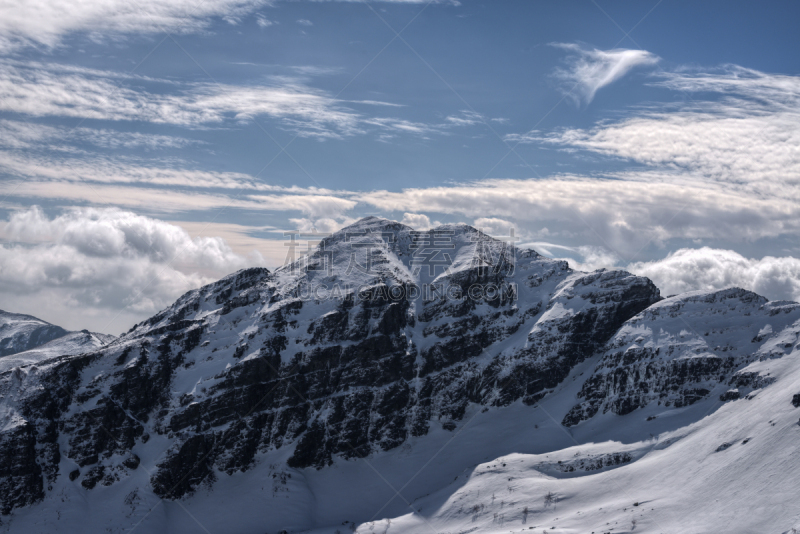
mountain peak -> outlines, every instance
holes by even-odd
[[[367,216],[356,221],[332,234],[334,236],[350,233],[381,230],[390,230],[394,231],[403,230],[412,230],[414,229],[399,222],[381,217],[373,216]]]

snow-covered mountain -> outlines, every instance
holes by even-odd
[[[48,359],[90,352],[114,340],[115,336],[91,332],[87,330],[71,332],[29,315],[11,313],[0,310],[0,373],[19,367],[39,363]]]
[[[800,473],[796,465],[800,371],[795,345],[800,331],[800,304],[772,302],[742,289],[693,293],[662,299],[651,281],[622,271],[575,272],[565,263],[508,245],[465,225],[447,225],[423,233],[385,219],[367,218],[325,239],[310,254],[278,270],[248,269],[186,294],[173,305],[95,352],[52,359],[0,373],[0,521],[10,532],[100,531],[197,532],[357,531],[362,534],[417,531],[458,532],[544,529],[548,532],[782,532],[800,525],[791,479]]]
[[[68,331],[32,316],[7,312],[0,310],[0,357],[7,356],[32,349],[67,334]]]
[[[40,363],[46,360],[67,356],[71,356],[93,351],[113,341],[116,337],[112,335],[97,333],[84,330],[75,332],[68,332],[62,336],[29,350],[0,358],[0,373],[17,367]]]

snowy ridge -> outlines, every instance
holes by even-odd
[[[655,304],[628,321],[609,342],[602,361],[584,384],[578,396],[586,400],[574,407],[564,419],[564,425],[573,425],[591,417],[600,411],[624,415],[653,402],[659,405],[681,407],[711,395],[720,396],[722,400],[735,400],[766,384],[769,380],[745,369],[752,360],[768,357],[783,356],[796,343],[800,309],[800,305],[786,302],[770,303],[766,299],[746,290],[732,288],[720,291],[700,291],[672,297]]]
[[[35,348],[0,359],[0,374],[16,367],[26,366],[43,362],[50,359],[81,354],[93,351],[115,340],[116,336],[85,331],[71,332]]]
[[[323,240],[317,248],[274,272],[249,268],[191,292],[112,343],[87,354],[56,358],[0,374],[0,466],[0,519],[11,532],[62,531],[78,527],[121,533],[135,527],[157,532],[194,532],[199,523],[210,532],[263,532],[354,529],[362,534],[417,531],[455,532],[545,529],[549,532],[631,532],[629,486],[642,483],[640,501],[660,499],[658,508],[674,509],[699,498],[703,485],[685,484],[687,500],[665,497],[681,488],[690,468],[669,469],[675,462],[707,464],[731,477],[749,476],[750,463],[731,462],[743,451],[764,452],[773,438],[791,447],[792,388],[799,390],[795,344],[800,328],[797,304],[771,302],[747,291],[699,292],[662,300],[651,281],[622,271],[574,272],[565,264],[491,238],[465,225],[449,225],[421,233],[395,222],[369,217]],[[635,532],[715,532],[683,515],[646,514],[639,505]],[[764,440],[757,440],[763,409],[775,410]],[[644,486],[663,479],[666,489],[645,494]],[[772,526],[791,525],[789,514],[775,514]],[[759,460],[757,481],[774,473]],[[745,502],[750,492],[740,491],[729,502]],[[455,298],[477,286],[474,298]],[[434,283],[446,289],[424,293]]]
[[[11,313],[0,310],[0,357],[6,356],[32,349],[64,335],[68,332],[60,327],[51,324],[29,315]]]
[[[0,374],[20,366],[36,364],[48,359],[90,352],[113,341],[116,336],[85,331],[71,332],[29,315],[9,313],[0,310]]]

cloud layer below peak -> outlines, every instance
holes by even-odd
[[[791,299],[800,302],[800,259],[792,257],[774,257],[768,256],[761,259],[751,259],[731,250],[704,247],[696,249],[679,249],[662,260],[633,263],[626,268],[632,272],[652,279],[665,295],[676,294],[699,289],[705,290],[720,289],[734,286],[748,289],[772,299]]]
[[[64,318],[67,328],[85,328],[89,326],[100,331],[119,333],[122,326],[157,312],[185,292],[247,266],[264,264],[263,258],[256,253],[247,258],[235,253],[222,238],[215,237],[192,237],[181,227],[159,220],[116,209],[71,209],[51,219],[35,206],[29,209],[13,213],[4,227],[5,244],[0,244],[0,294],[7,307],[32,312],[31,303],[38,304],[40,316],[43,310]],[[83,319],[91,325],[67,324],[77,310],[82,310]]]

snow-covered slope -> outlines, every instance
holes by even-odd
[[[53,340],[26,351],[17,353],[0,358],[0,374],[16,367],[39,363],[49,359],[91,352],[113,341],[117,337],[110,335],[90,332],[86,330],[75,332],[69,332]]]
[[[791,402],[800,390],[800,352],[793,347],[783,357],[756,362],[745,370],[772,378],[772,384],[754,396],[734,400],[720,407],[714,399],[704,401],[698,422],[687,411],[665,410],[671,417],[680,419],[686,425],[676,430],[652,434],[653,438],[629,443],[614,441],[595,443],[575,442],[572,446],[544,454],[509,454],[468,467],[446,487],[412,502],[407,513],[396,517],[380,517],[357,526],[357,534],[388,531],[396,533],[467,532],[608,533],[795,533],[800,527],[797,481],[800,476],[798,450],[800,410]],[[641,417],[635,418],[638,424],[647,425]]]
[[[11,313],[0,310],[0,357],[6,356],[32,349],[64,335],[69,332],[64,329],[28,315]]]
[[[769,407],[788,421],[794,408],[760,402],[767,392],[781,398],[797,387],[794,344],[800,329],[800,308],[792,303],[773,303],[746,291],[701,292],[662,300],[651,281],[622,271],[574,272],[567,265],[492,239],[463,224],[420,233],[392,221],[369,217],[324,240],[312,254],[272,273],[262,269],[244,270],[190,293],[111,344],[87,354],[49,360],[0,374],[0,507],[2,523],[13,532],[87,530],[169,532],[269,532],[317,529],[325,533],[429,530],[453,532],[557,527],[563,532],[591,532],[604,522],[608,531],[625,531],[617,512],[593,510],[627,502],[610,483],[642,488],[663,478],[674,491],[687,470],[668,470],[670,462],[714,464],[734,480],[742,464],[707,456],[697,439],[734,443],[743,427],[763,454],[772,433],[760,442],[737,412]],[[642,515],[635,532],[710,532],[700,517],[660,528]],[[669,500],[669,507],[711,498],[700,483],[686,486],[692,497]],[[542,481],[561,500],[540,511]],[[510,523],[524,496],[531,523]],[[576,502],[569,515],[549,512]],[[739,489],[735,499],[746,502],[748,490]],[[501,509],[484,492],[491,486]]]

